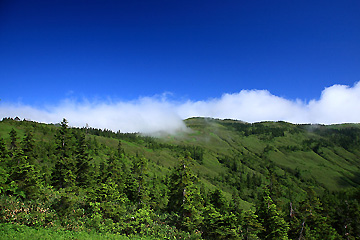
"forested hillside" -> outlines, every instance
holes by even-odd
[[[296,125],[284,122],[264,122],[251,124],[239,121],[202,118],[192,118],[184,121],[189,130],[173,134],[157,133],[152,136],[144,136],[138,133],[126,133],[90,128],[70,128],[65,118],[60,124],[46,124],[7,118],[0,121],[0,203],[1,233],[8,229],[7,235],[14,229],[8,226],[23,225],[39,230],[60,231],[70,230],[78,233],[113,234],[114,240],[117,235],[150,239],[360,239],[360,124],[330,125]]]

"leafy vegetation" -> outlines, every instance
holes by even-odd
[[[0,123],[0,235],[12,238],[79,239],[224,239],[360,239],[360,233],[360,140],[360,125],[348,124],[327,126],[319,125],[296,125],[284,122],[266,122],[250,124],[239,121],[196,118],[184,120],[189,131],[172,134],[158,134],[158,137],[144,136],[138,133],[123,133],[91,128],[70,128],[65,118],[60,124],[50,125],[27,121],[17,121],[6,117]]]

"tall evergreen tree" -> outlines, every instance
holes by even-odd
[[[22,148],[18,147],[18,142],[16,130],[12,129],[10,133],[10,150],[12,157],[7,161],[8,175],[8,184],[13,186],[11,190],[13,193],[24,198],[31,198],[36,197],[39,191],[39,172],[35,168],[33,160],[34,158],[32,152],[33,144],[32,135],[27,133],[24,139]],[[29,145],[24,144],[28,141]]]
[[[62,188],[71,187],[75,185],[76,173],[76,163],[72,155],[72,144],[73,146],[72,136],[69,130],[67,121],[64,117],[60,127],[55,135],[55,146],[57,159],[56,160],[55,167],[52,173],[52,183],[54,187],[58,189]]]
[[[250,209],[250,210],[243,212],[242,217],[243,221],[242,222],[242,236],[244,240],[248,240],[259,239],[259,237],[258,237],[260,234],[264,229],[260,222],[258,217],[253,210]]]
[[[11,156],[13,156],[16,151],[18,147],[18,138],[16,130],[14,130],[13,127],[9,134],[10,138],[10,147],[9,151]]]
[[[91,170],[90,167],[90,162],[91,158],[89,157],[85,136],[85,134],[81,133],[79,133],[77,137],[76,144],[75,152],[76,170],[76,184],[81,187],[85,187],[89,185],[92,179],[90,175]]]
[[[119,140],[118,143],[116,155],[118,158],[122,158],[125,153],[125,152],[123,148],[121,140]]]
[[[24,198],[31,198],[36,197],[39,191],[39,173],[35,170],[35,166],[29,162],[29,158],[25,155],[22,149],[17,148],[13,156],[9,162],[9,178],[8,180],[9,184],[15,184],[16,188],[12,190],[14,194],[18,195]]]
[[[227,212],[221,213],[211,204],[204,208],[202,214],[204,218],[202,226],[203,236],[207,239],[239,239],[239,226],[237,225],[236,216],[231,212]]]
[[[33,134],[29,129],[25,134],[24,138],[22,142],[22,149],[30,164],[34,164],[35,162],[35,158],[36,158],[34,150],[35,144],[33,137]]]
[[[132,159],[132,165],[130,174],[128,178],[127,189],[128,196],[131,201],[135,202],[141,207],[145,206],[149,201],[149,188],[147,183],[148,181],[148,161],[146,158],[137,156],[133,158]]]
[[[119,191],[119,186],[113,181],[110,176],[105,183],[100,183],[93,187],[89,194],[88,198],[91,203],[92,209],[93,212],[99,214],[104,218],[110,218],[115,221],[119,221],[125,215],[126,207],[127,202],[128,204],[128,199],[124,193]],[[94,208],[94,206],[98,206],[98,209]]]
[[[0,162],[3,161],[9,157],[9,153],[6,146],[4,139],[1,136],[0,138]]]
[[[56,150],[58,155],[63,158],[67,158],[71,157],[73,149],[72,150],[73,146],[72,136],[70,132],[70,130],[68,126],[68,121],[64,118],[60,124],[60,126],[55,135],[55,148]]]
[[[332,227],[327,217],[323,215],[323,211],[322,204],[316,194],[312,187],[307,188],[307,195],[305,200],[301,202],[298,212],[298,219],[300,219],[301,225],[299,225],[297,229],[298,237],[300,239],[337,239],[340,237],[337,233]]]
[[[7,183],[9,175],[8,172],[8,165],[9,157],[8,153],[4,139],[0,137],[0,194],[1,194],[7,190]]]
[[[260,200],[257,206],[257,214],[261,220],[261,223],[265,231],[261,232],[259,235],[261,239],[288,239],[287,233],[289,229],[289,226],[281,215],[281,212],[277,208],[277,207],[273,201],[270,196],[269,190],[267,187],[264,191],[263,196]]]
[[[203,207],[202,204],[202,199],[199,187],[194,184],[197,182],[197,177],[192,173],[190,166],[192,160],[189,153],[184,158],[180,159],[179,163],[173,170],[168,180],[169,194],[168,210],[175,213],[179,214],[179,218],[177,224],[182,228],[188,231],[193,231],[199,227],[203,219],[201,212]]]
[[[213,190],[215,191],[210,191],[209,198],[211,203],[215,209],[221,213],[224,213],[228,211],[229,205],[222,191],[218,189]]]

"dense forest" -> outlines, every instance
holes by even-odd
[[[282,122],[247,123],[228,119],[224,120],[201,118],[193,118],[185,120],[188,130],[172,134],[160,133],[155,136],[145,136],[139,133],[126,133],[88,127],[80,128],[69,127],[66,118],[58,124],[46,124],[5,117],[0,123],[0,233],[8,234],[15,229],[10,226],[27,227],[28,231],[45,229],[52,232],[69,231],[75,233],[109,234],[114,237],[118,236],[140,239],[360,239],[360,124],[346,124],[325,126],[305,124],[299,125]]]

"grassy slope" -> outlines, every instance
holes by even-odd
[[[316,139],[320,142],[329,140],[294,124],[282,123],[261,123],[266,126],[277,127],[281,127],[285,129],[284,136],[269,139],[263,135],[251,135],[247,136],[221,124],[223,121],[199,118],[193,118],[185,121],[187,125],[193,131],[185,135],[181,134],[179,137],[175,137],[170,141],[176,144],[185,143],[197,145],[207,149],[207,153],[205,157],[204,165],[198,167],[203,171],[215,175],[224,170],[220,163],[216,159],[216,155],[225,155],[230,156],[235,154],[239,154],[244,157],[245,162],[249,156],[259,160],[265,156],[268,160],[274,162],[277,167],[294,170],[299,169],[305,178],[313,178],[318,182],[330,190],[337,190],[344,187],[356,186],[360,183],[357,177],[359,172],[360,153],[356,148],[350,151],[338,146],[328,146],[320,147],[319,154],[310,149],[304,149],[304,141],[311,139]],[[344,128],[349,127],[349,125],[333,125],[325,128]],[[271,146],[271,151],[264,152],[265,148]],[[359,125],[352,124],[351,127],[359,128]],[[163,142],[170,138],[163,138]],[[291,149],[287,149],[290,145]]]
[[[118,240],[141,239],[138,237],[131,238],[124,236],[115,234],[105,233],[86,232],[82,231],[83,232],[67,231],[54,231],[53,229],[49,229],[41,228],[37,229],[25,226],[6,223],[8,224],[2,223],[0,225],[0,240],[6,240],[10,239],[17,240],[35,240],[39,239],[46,240],[51,240],[55,239],[60,240],[67,240],[71,239],[84,240],[95,240],[99,239],[106,240]],[[152,239],[150,238],[140,238],[143,239]]]

